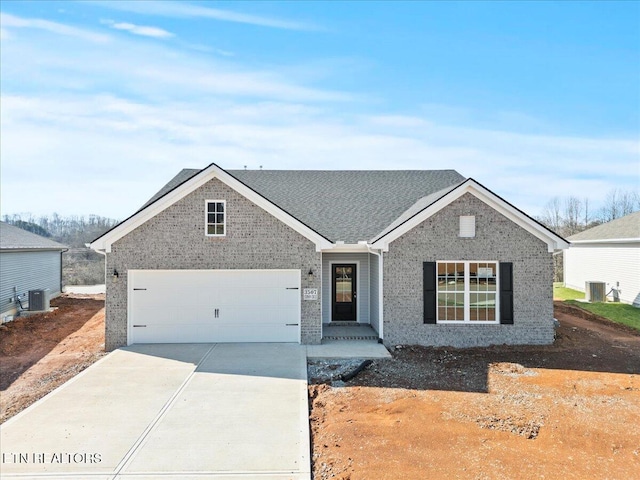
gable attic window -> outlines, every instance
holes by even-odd
[[[459,216],[459,238],[475,238],[475,216]]]
[[[222,200],[206,200],[205,236],[225,236],[226,232],[226,201]]]

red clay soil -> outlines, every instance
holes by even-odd
[[[640,336],[609,322],[593,322],[556,310],[556,316],[561,323],[555,344],[542,347],[500,347],[465,349],[406,347],[393,350],[393,359],[376,362],[350,382],[336,386],[322,384],[310,385],[313,479],[530,479],[640,479]]]
[[[640,478],[640,335],[601,320],[594,322],[557,307],[556,316],[561,322],[554,345],[542,347],[496,347],[459,350],[438,348],[406,347],[393,350],[393,359],[376,362],[344,386],[310,385],[313,479],[510,479],[533,478],[558,479],[621,479]],[[0,327],[0,411],[2,423],[104,355],[104,301],[102,296],[64,296],[52,301],[57,311],[11,322]]]
[[[52,312],[17,319],[0,327],[0,423],[4,422],[86,368],[104,355],[104,295],[64,295],[51,301],[51,305],[57,308]]]

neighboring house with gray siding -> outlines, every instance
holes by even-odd
[[[183,170],[138,211],[91,243],[93,249],[106,255],[106,348],[111,349],[134,343],[225,342],[276,342],[321,343],[327,325],[370,324],[384,344],[450,345],[459,347],[498,344],[544,344],[553,342],[552,253],[569,245],[566,241],[483,186],[451,170],[413,171],[301,171],[225,170],[213,164],[201,170]]]
[[[60,294],[62,290],[62,265],[61,256],[67,247],[51,240],[0,221],[0,313],[3,322],[7,316],[16,314],[19,310],[18,295],[24,307],[28,306],[28,292],[32,290],[49,289],[50,299]]]
[[[586,230],[567,238],[571,243],[570,248],[564,251],[563,268],[565,286],[584,292],[586,281],[605,282],[609,300],[613,299],[613,288],[618,292],[620,301],[640,307],[640,211],[639,211]]]

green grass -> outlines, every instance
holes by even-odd
[[[570,288],[563,287],[561,282],[554,282],[553,289],[553,296],[554,300],[560,300],[564,301],[569,300],[584,299],[585,297],[584,293],[578,291]]]
[[[621,324],[640,330],[640,309],[627,304],[609,302],[601,303],[588,303],[576,301],[585,298],[584,293],[563,286],[562,282],[555,282],[553,285],[553,296],[554,300],[561,300],[600,316]]]
[[[574,300],[568,300],[566,303],[577,306],[583,309],[618,323],[640,330],[640,309],[627,304],[609,302],[605,303],[590,303],[578,302]]]

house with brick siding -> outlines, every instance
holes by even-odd
[[[106,348],[111,349],[135,343],[250,342],[290,342],[320,344],[331,326],[366,325],[382,343],[464,347],[497,344],[549,344],[554,338],[552,293],[553,251],[569,247],[566,241],[479,183],[452,170],[398,171],[224,170],[214,163],[201,170],[184,169],[134,214],[91,243],[92,248],[106,256]]]

